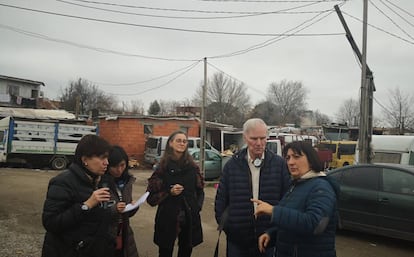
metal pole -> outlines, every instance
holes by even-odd
[[[200,153],[200,169],[203,175],[204,173],[205,175],[205,150],[206,130],[206,98],[207,78],[207,59],[205,56],[204,61],[204,83],[202,89],[202,98],[201,115],[201,124],[200,128],[201,132]]]

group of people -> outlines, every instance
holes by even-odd
[[[50,180],[43,209],[42,221],[46,231],[42,251],[42,257],[57,257],[62,256],[75,257],[138,257],[138,253],[133,232],[129,224],[129,218],[135,214],[137,209],[124,213],[125,205],[132,202],[132,186],[136,179],[128,171],[128,156],[121,146],[112,146],[105,140],[95,135],[85,135],[79,142],[75,151],[74,160],[66,170]]]
[[[263,120],[255,118],[246,121],[243,127],[243,135],[246,146],[234,154],[224,167],[215,198],[215,216],[217,223],[223,225],[227,243],[226,257],[282,257],[286,256],[311,257],[335,257],[335,235],[337,219],[336,198],[339,191],[338,186],[326,176],[320,163],[316,152],[310,144],[300,141],[287,144],[283,151],[283,158],[266,149],[267,126]],[[67,170],[52,178],[49,184],[42,217],[43,224],[46,230],[43,248],[42,257],[134,257],[138,255],[133,232],[129,224],[129,218],[135,214],[137,209],[125,212],[125,205],[132,202],[132,185],[136,179],[128,172],[128,156],[121,147],[109,145],[104,139],[93,135],[86,135],[80,141],[76,149],[74,160]],[[176,131],[169,136],[165,151],[159,163],[149,179],[147,189],[149,195],[146,201],[152,206],[158,206],[155,218],[154,235],[153,239],[159,250],[159,257],[172,257],[175,244],[178,240],[178,257],[190,257],[194,247],[204,242],[200,214],[204,199],[204,180],[199,168],[188,151],[188,137],[184,131]]]

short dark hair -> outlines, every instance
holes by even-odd
[[[283,149],[283,156],[286,156],[289,149],[291,149],[295,154],[304,155],[307,157],[311,169],[318,172],[324,170],[323,167],[316,150],[315,150],[310,142],[304,141],[293,141],[295,142],[288,143]]]
[[[86,157],[101,156],[109,153],[110,148],[111,148],[109,143],[104,139],[96,135],[90,134],[82,137],[80,141],[78,143],[75,152],[74,159],[74,163],[79,164],[77,165],[82,165],[82,157],[84,156]]]
[[[111,167],[115,167],[116,166],[123,161],[125,161],[128,167],[129,156],[128,158],[128,156],[124,149],[121,146],[115,145],[110,149],[108,159],[109,165],[107,166]]]

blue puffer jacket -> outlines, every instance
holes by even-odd
[[[257,239],[270,225],[270,216],[261,216],[255,219],[254,214],[254,208],[253,204],[250,200],[252,197],[251,174],[247,160],[247,149],[242,149],[229,160],[224,167],[223,172],[217,192],[215,202],[215,213],[216,219],[219,224],[224,211],[228,206],[228,217],[224,226],[224,230],[229,241],[239,244],[252,245],[257,244]],[[279,201],[287,190],[290,184],[290,176],[285,161],[279,156],[270,151],[265,150],[265,154],[264,163],[260,170],[259,193],[259,199],[267,202],[273,205],[277,205]]]
[[[336,198],[339,193],[339,187],[321,172],[315,172],[311,171],[304,175],[301,179],[293,181],[289,190],[277,206],[273,208],[272,222],[273,226],[270,232],[273,238],[277,235],[277,257],[336,257],[335,242],[335,237],[337,218]]]

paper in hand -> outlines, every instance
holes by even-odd
[[[145,202],[149,194],[148,190],[147,192],[146,192],[133,204],[127,204],[123,212],[123,213],[133,210],[137,208]]]

